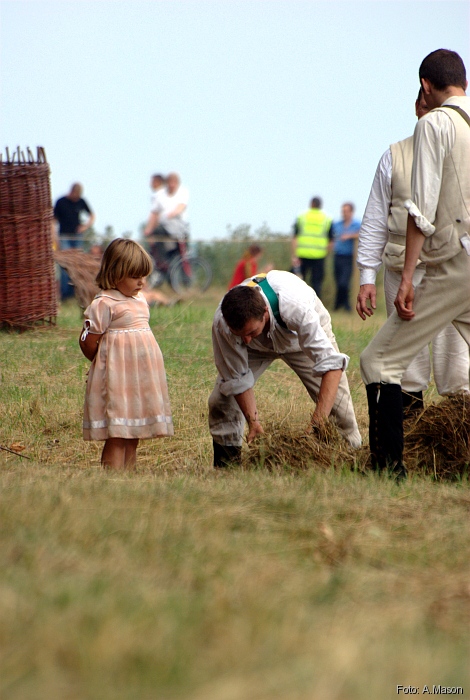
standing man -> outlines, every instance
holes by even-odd
[[[189,225],[186,217],[189,195],[187,188],[181,185],[179,175],[171,172],[166,179],[166,187],[160,190],[155,198],[147,225],[144,231],[145,236],[155,235],[169,240],[162,243],[158,253],[157,263],[165,263],[164,257],[173,255],[179,249],[174,241],[187,238],[189,230]]]
[[[470,100],[465,93],[467,86],[465,66],[459,55],[446,49],[440,49],[428,55],[420,65],[419,76],[426,102],[431,111],[419,120],[414,132],[411,198],[404,203],[408,212],[405,259],[401,282],[395,302],[396,310],[361,355],[361,371],[367,390],[370,424],[369,434],[372,467],[380,470],[389,469],[397,479],[407,476],[403,460],[403,410],[400,384],[404,373],[413,358],[440,331],[451,322],[470,345]],[[413,276],[419,259],[427,265],[422,281],[414,291]]]
[[[272,270],[264,276],[255,277],[231,289],[224,297],[215,314],[212,331],[214,357],[218,375],[214,389],[209,399],[209,423],[213,442],[215,467],[224,467],[228,462],[240,462],[245,420],[248,424],[248,443],[263,433],[253,388],[256,381],[275,359],[281,359],[298,375],[316,405],[312,418],[313,425],[322,424],[331,414],[340,431],[354,448],[361,446],[361,437],[358,429],[345,372],[350,358],[339,351],[332,329],[329,313],[311,288],[296,276],[288,272]]]
[[[83,186],[79,183],[74,183],[71,188],[68,194],[58,199],[54,208],[54,220],[59,226],[59,232],[58,239],[59,249],[63,250],[83,247],[83,233],[89,229],[93,224],[95,220],[95,215],[90,208],[87,202],[82,198],[83,190]],[[61,275],[60,286],[61,298],[72,297],[74,293],[68,276],[65,270],[61,269]]]
[[[331,218],[321,210],[322,200],[318,197],[313,197],[310,203],[310,208],[299,216],[294,225],[294,231],[292,243],[293,266],[296,267],[299,263],[303,280],[313,288],[317,296],[321,298],[322,285],[324,277],[325,260],[329,250],[329,242],[332,238]]]
[[[361,223],[359,220],[353,218],[355,208],[352,203],[348,202],[343,204],[341,208],[342,220],[333,223],[332,231],[333,235],[334,267],[334,274],[336,286],[336,291],[335,310],[343,309],[349,313],[351,310],[349,295],[353,266],[355,241],[358,237]]]
[[[384,276],[384,286],[387,314],[391,315],[394,310],[394,302],[400,285],[405,255],[407,212],[404,202],[411,197],[411,176],[413,157],[413,135],[402,141],[391,145],[379,161],[360,231],[357,262],[360,272],[360,286],[356,308],[359,315],[363,320],[372,315],[376,307],[376,275],[383,262],[385,267]],[[436,335],[431,344],[433,373],[439,395],[448,395],[469,391],[469,350],[467,344],[451,323]],[[415,357],[403,375],[401,383],[404,410],[420,410],[424,407],[423,393],[429,385],[431,374],[431,363],[429,347],[424,347]],[[429,112],[421,87],[415,105],[415,114],[419,119]],[[425,272],[425,264],[419,261],[413,276],[413,287],[417,287]]]

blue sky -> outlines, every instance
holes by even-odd
[[[355,201],[359,218],[363,213],[378,160],[389,144],[413,133],[419,62],[431,51],[443,47],[458,51],[470,72],[470,3],[466,0],[346,1],[248,0],[226,1],[54,0],[0,0],[0,117],[1,149],[44,145],[50,165],[53,200],[66,193],[75,180],[84,183],[85,197],[97,215],[96,230],[112,225],[117,235],[130,230],[135,236],[148,214],[150,198],[149,179],[152,172],[177,171],[190,191],[189,215],[193,239],[224,237],[228,225],[251,224],[254,229],[265,223],[274,231],[289,232],[294,219],[313,195],[322,195],[325,209],[336,218],[343,200]]]

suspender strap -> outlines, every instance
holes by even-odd
[[[449,109],[453,109],[454,110],[462,116],[462,117],[467,123],[470,127],[470,117],[463,109],[456,105],[442,105],[441,108]]]
[[[259,275],[253,278],[253,282],[259,285],[262,290],[267,298],[271,308],[273,314],[278,324],[287,330],[287,326],[283,320],[280,315],[278,298],[275,292],[270,285],[265,275]]]

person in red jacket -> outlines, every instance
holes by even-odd
[[[229,290],[242,283],[246,279],[257,274],[258,263],[263,251],[259,245],[251,244],[245,252],[241,260],[237,264],[234,271],[233,276],[228,288]]]

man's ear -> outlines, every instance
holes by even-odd
[[[428,79],[422,78],[421,80],[421,84],[423,91],[425,95],[429,95],[431,93],[432,87],[431,83]]]

